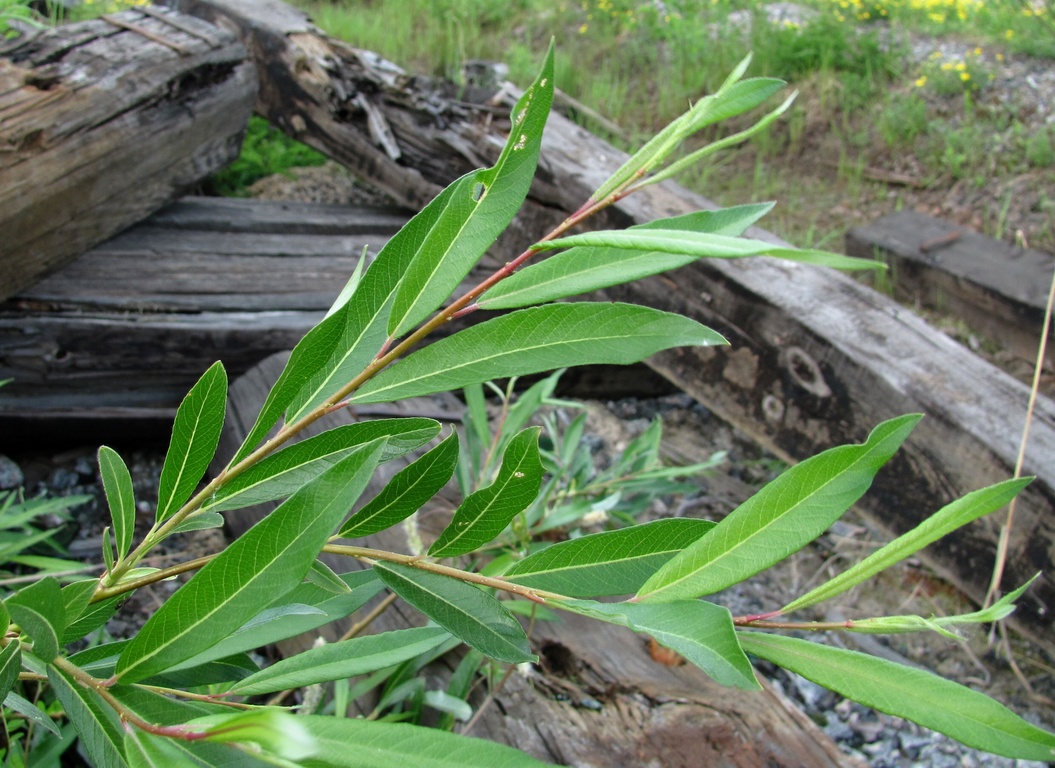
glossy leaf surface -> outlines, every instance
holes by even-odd
[[[643,600],[670,600],[692,598],[717,592],[782,560],[821,534],[867,491],[875,474],[895,452],[921,418],[917,415],[907,415],[885,422],[874,429],[864,444],[835,447],[815,456],[787,470],[722,520],[711,532],[669,562],[641,588],[637,596]]]
[[[124,649],[116,670],[124,682],[133,682],[169,669],[209,648],[256,615],[265,606],[299,585],[324,544],[364,488],[382,455],[384,440],[371,442],[334,466],[297,492],[223,551],[162,605]]]
[[[511,663],[534,661],[538,658],[531,652],[527,637],[520,624],[497,599],[471,584],[408,566],[379,562],[374,565],[374,570],[390,589],[460,640],[494,659]]]
[[[543,470],[538,448],[539,427],[532,427],[521,432],[510,441],[504,453],[500,469],[493,483],[470,494],[456,510],[451,522],[428,551],[433,557],[451,557],[470,552],[489,542],[501,533],[516,515],[526,509],[536,498],[540,489]]]
[[[626,364],[639,361],[660,350],[678,346],[725,344],[725,340],[716,332],[690,319],[644,307],[614,303],[573,303],[544,306],[521,310],[483,322],[432,344],[390,367],[368,382],[350,399],[354,403],[383,402],[456,389],[496,378],[534,373],[567,366],[603,363]]]
[[[922,670],[901,665],[865,654],[825,646],[794,638],[745,631],[740,638],[745,650],[845,696],[891,715],[905,718],[948,735],[967,745],[1009,757],[1050,762],[1055,759],[1055,735],[1033,726],[994,700],[980,693]]]
[[[224,420],[227,394],[227,375],[221,363],[217,362],[206,371],[184,399],[178,409],[169,446],[163,466],[158,491],[159,496],[156,519],[161,522],[171,516],[188,500],[210,464],[217,447]]]
[[[118,558],[122,558],[129,552],[134,532],[136,510],[131,476],[125,463],[117,452],[106,446],[101,446],[98,451],[99,470],[110,512]]]
[[[714,522],[684,518],[670,518],[619,530],[594,534],[554,544],[520,561],[504,574],[504,578],[519,584],[573,597],[615,596],[634,593],[665,563],[714,527]]]

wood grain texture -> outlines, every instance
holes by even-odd
[[[769,686],[759,693],[722,688],[692,666],[668,667],[651,659],[646,639],[625,629],[564,614],[560,622],[536,624],[532,644],[542,663],[517,668],[490,704],[471,735],[503,742],[547,761],[572,766],[662,765],[666,768],[694,768],[703,765],[725,768],[859,766],[791,703]],[[268,391],[288,356],[275,355],[249,371],[233,384],[218,457],[232,455],[250,427]],[[447,394],[380,407],[391,415],[427,415],[451,423],[460,419],[461,404]],[[438,536],[458,501],[453,489],[418,514],[418,528],[426,546]],[[422,624],[424,618],[398,600],[369,628],[372,633]],[[406,527],[401,525],[359,541],[363,545],[409,553]],[[239,536],[272,507],[265,506],[228,513],[228,533]],[[405,462],[385,464],[362,497],[369,500]],[[348,410],[334,413],[312,427],[309,434],[355,420]],[[448,677],[458,659],[450,657],[428,670],[431,681]],[[310,647],[312,637],[301,637],[278,646],[285,656]],[[371,605],[323,634],[331,641],[365,613]],[[363,566],[347,559],[325,558],[338,571]],[[358,710],[369,713],[372,701],[361,701]],[[479,707],[484,697],[481,690],[472,701]]]
[[[236,157],[257,90],[255,72],[236,36],[174,11],[153,9],[149,12],[134,10],[0,42],[0,188],[0,226],[6,234],[0,244],[0,299],[14,295],[106,238],[139,221]]]
[[[702,263],[597,295],[678,311],[717,328],[732,342],[729,348],[676,349],[652,357],[649,365],[777,454],[794,462],[837,444],[862,441],[877,423],[902,413],[923,412],[928,416],[893,462],[880,475],[861,505],[893,533],[904,532],[959,495],[1012,476],[1028,397],[1027,389],[891,300],[831,270],[758,258],[747,261]],[[323,36],[298,12],[275,2],[248,0],[179,0],[178,6],[237,28],[256,57],[275,51],[261,72],[261,109],[304,139],[407,203],[425,197],[473,167],[492,163],[505,140],[492,106],[445,102],[436,84],[408,76],[392,64]],[[1039,477],[1020,497],[1005,584],[1018,585],[1040,570],[1045,574],[1022,600],[1016,620],[1051,651],[1055,644],[1055,404],[1042,397],[1035,414],[1025,471]],[[578,207],[626,158],[625,154],[555,114],[546,129],[538,174],[526,206],[498,248],[507,259]],[[991,515],[929,549],[924,555],[937,571],[980,601],[988,586],[1001,519]],[[595,222],[597,226],[616,227],[715,206],[712,202],[673,183],[663,183],[619,202]],[[371,138],[365,113],[348,105],[359,91],[385,116],[400,152],[394,160]],[[779,244],[774,235],[755,228],[748,235]],[[422,177],[415,195],[399,189]]]

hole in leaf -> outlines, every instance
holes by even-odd
[[[478,202],[481,200],[486,192],[486,186],[482,183],[478,183],[474,185],[472,192],[472,197],[473,201]]]

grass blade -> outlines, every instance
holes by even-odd
[[[504,574],[503,578],[519,584],[574,597],[585,598],[631,594],[638,590],[657,569],[714,527],[714,522],[684,518],[670,518],[619,530],[594,534],[552,545],[520,561]]]
[[[475,649],[496,660],[512,663],[538,660],[531,652],[527,637],[520,624],[497,599],[473,585],[451,578],[407,566],[379,562],[374,564],[374,570],[390,589],[456,637]]]
[[[725,344],[725,340],[716,332],[690,319],[644,307],[614,303],[575,303],[544,306],[521,310],[478,324],[428,346],[383,371],[364,385],[350,400],[354,403],[375,403],[457,389],[496,378],[534,373],[567,366],[602,363],[627,364],[638,361],[658,351],[676,346]]]
[[[841,574],[793,601],[780,610],[782,614],[814,605],[850,589],[891,565],[902,560],[945,535],[984,515],[1001,508],[1031,482],[1033,478],[1021,478],[1007,481],[972,492],[946,506],[910,531],[881,548],[865,559]]]
[[[969,746],[1013,758],[1043,761],[1055,761],[1055,735],[1033,726],[988,696],[925,671],[904,666],[865,654],[833,648],[794,638],[744,631],[739,637],[745,650],[849,698],[891,715],[902,717],[943,733]]]
[[[133,538],[136,512],[132,479],[125,463],[117,452],[106,446],[101,446],[98,451],[98,461],[105,494],[110,510],[118,558],[123,558],[129,551]]]
[[[309,483],[233,543],[166,601],[126,646],[117,665],[117,674],[126,684],[165,671],[215,645],[237,628],[255,616],[263,605],[267,605],[299,585],[321,549],[364,488],[382,455],[384,439],[369,443]]]
[[[227,376],[222,364],[217,362],[206,371],[184,399],[177,411],[171,439],[160,478],[156,519],[159,523],[174,514],[189,498],[210,464],[217,447],[224,420],[227,394]]]
[[[452,477],[458,461],[459,447],[457,432],[453,432],[437,446],[396,474],[380,493],[349,519],[338,535],[343,538],[353,538],[366,536],[382,531],[403,520],[417,510],[442,489]]]
[[[536,498],[540,489],[543,471],[538,446],[539,427],[532,427],[521,432],[511,440],[506,448],[498,475],[492,484],[469,495],[457,509],[450,523],[429,550],[430,555],[436,557],[452,557],[470,552],[482,546],[500,534],[517,514],[525,510]]]
[[[822,533],[867,491],[875,474],[895,452],[920,419],[921,415],[907,415],[882,423],[873,430],[864,444],[835,447],[792,467],[731,513],[708,534],[665,565],[640,589],[637,600],[660,601],[692,598],[717,592],[773,565],[804,546]]]
[[[429,651],[446,641],[451,635],[443,628],[430,626],[426,627],[391,631],[319,646],[282,660],[236,683],[230,688],[230,692],[241,695],[257,695],[362,675],[402,663]]]
[[[559,603],[562,608],[650,635],[660,644],[678,652],[720,684],[747,690],[760,690],[752,668],[738,641],[728,609],[701,600],[688,600],[665,603],[601,603],[590,601],[571,600]]]

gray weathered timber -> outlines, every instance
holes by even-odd
[[[780,456],[796,461],[837,444],[863,440],[876,423],[903,413],[922,412],[928,415],[861,504],[891,532],[903,532],[960,495],[1012,476],[1028,397],[1027,389],[891,300],[831,270],[759,258],[748,261],[708,262],[601,294],[595,298],[620,299],[680,312],[717,328],[732,342],[728,348],[676,349],[651,358],[649,365]],[[325,37],[298,12],[273,0],[178,0],[180,7],[238,28],[250,50],[282,52],[261,68],[261,110],[399,199],[414,198],[400,187],[423,175],[423,198],[475,166],[493,162],[505,139],[494,109],[440,101],[436,85],[403,75],[394,65]],[[1019,498],[1005,584],[1018,585],[1040,570],[1045,574],[1023,599],[1016,619],[1051,651],[1055,645],[1055,403],[1042,397],[1035,413],[1025,471],[1038,478]],[[500,248],[507,259],[579,206],[628,156],[555,114],[547,125],[539,171],[527,204]],[[948,538],[924,554],[933,567],[979,601],[988,587],[1001,518],[993,515]],[[665,182],[621,201],[598,218],[597,225],[616,227],[714,206],[712,202],[677,185]],[[400,158],[392,159],[370,135],[366,112],[353,107],[360,94],[390,127]],[[353,158],[336,146],[335,138],[358,133]],[[779,243],[777,237],[756,228],[747,235]]]
[[[146,221],[93,248],[71,264],[0,305],[0,378],[14,378],[0,393],[0,431],[37,433],[50,422],[69,430],[71,422],[88,421],[98,430],[122,421],[129,429],[137,419],[168,420],[196,378],[218,358],[234,377],[274,352],[289,349],[324,315],[351,274],[365,247],[374,255],[408,218],[402,211],[293,203],[189,198],[168,207]]]
[[[772,687],[753,693],[721,687],[691,665],[668,667],[651,659],[646,638],[619,627],[566,614],[559,623],[536,622],[532,648],[541,656],[540,665],[517,668],[491,701],[471,734],[511,745],[542,759],[569,766],[661,765],[667,768],[696,768],[703,765],[721,768],[859,766],[858,762],[842,754],[830,738]],[[228,457],[236,451],[288,356],[277,354],[250,370],[232,385],[218,457]],[[449,394],[379,407],[393,415],[426,415],[450,423],[460,419],[461,404]],[[418,529],[426,547],[440,534],[459,498],[454,491],[446,500],[418,512]],[[370,632],[380,632],[424,624],[424,617],[398,600],[368,627]],[[407,530],[401,525],[355,542],[359,545],[408,553]],[[227,513],[228,531],[239,536],[267,511],[267,506]],[[406,463],[395,461],[381,467],[362,497],[370,499]],[[331,414],[307,430],[305,436],[355,420],[355,415],[346,410]],[[369,607],[322,633],[332,641],[367,613]],[[430,679],[447,678],[458,660],[447,658],[428,671]],[[289,654],[308,648],[313,639],[304,636],[279,645],[280,653]],[[326,562],[339,571],[365,567],[361,562],[324,555]],[[356,702],[360,712],[368,714],[373,703]],[[471,701],[478,707],[485,698],[481,689]]]
[[[898,211],[868,225],[852,229],[846,236],[847,253],[861,257],[882,259],[890,266],[889,280],[898,299],[904,302],[949,313],[963,320],[967,326],[1025,360],[1033,362],[1036,358],[1052,272],[1055,268],[1055,256],[991,239],[981,234],[915,211]]]
[[[257,89],[254,69],[235,35],[171,10],[151,8],[120,13],[0,42],[0,230],[0,300],[15,294],[98,243],[147,216],[236,157]]]

